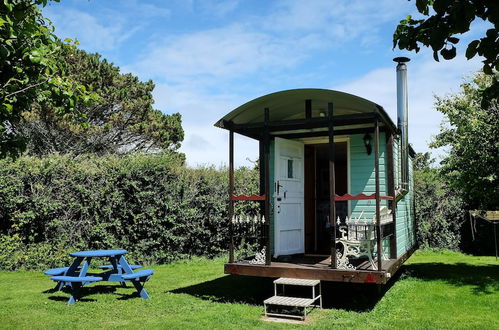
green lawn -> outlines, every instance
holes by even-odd
[[[272,281],[267,279],[223,275],[223,259],[211,260],[198,259],[164,266],[155,266],[155,276],[145,285],[152,299],[146,300],[135,297],[133,287],[121,288],[116,285],[94,284],[83,289],[84,299],[71,306],[65,305],[69,294],[62,292],[52,292],[53,282],[40,272],[0,272],[0,328],[123,328],[233,328],[237,329],[260,328],[290,328],[303,327],[299,325],[265,322],[261,320],[263,311],[262,300],[272,295]],[[379,295],[375,287],[363,285],[331,284],[325,286],[324,291],[328,308],[312,311],[307,323],[308,328],[356,328],[431,329],[450,328],[499,329],[499,263],[492,257],[474,257],[451,252],[417,252],[404,266],[397,277],[387,286],[383,294]]]

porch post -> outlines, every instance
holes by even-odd
[[[265,125],[264,134],[264,154],[265,162],[264,160],[265,168],[264,172],[265,178],[265,196],[266,194],[265,203],[265,253],[265,264],[270,266],[271,262],[271,243],[270,239],[271,235],[270,218],[270,200],[271,196],[270,187],[270,139],[268,126],[269,120],[269,108],[264,108],[264,121]]]
[[[229,230],[230,241],[229,244],[229,263],[234,263],[234,251],[233,222],[232,222],[234,214],[234,203],[233,199],[234,193],[234,132],[230,129],[229,138],[229,208],[228,212]]]
[[[397,255],[396,229],[396,210],[395,187],[394,170],[393,147],[393,140],[394,138],[393,133],[390,133],[387,143],[387,153],[386,160],[387,158],[388,182],[388,195],[393,197],[393,200],[388,201],[390,208],[392,212],[392,224],[393,232],[390,238],[390,259],[396,259]]]
[[[329,179],[330,201],[330,213],[329,211],[331,234],[331,266],[333,269],[337,269],[336,250],[336,219],[335,196],[335,164],[334,157],[335,159],[334,136],[333,111],[333,103],[328,103],[328,124],[329,146]]]
[[[375,178],[376,200],[376,222],[377,256],[377,265],[378,271],[382,270],[382,241],[381,237],[382,233],[380,221],[380,182],[379,176],[380,178],[379,171],[379,121],[378,116],[376,116],[375,123]]]
[[[259,144],[259,194],[262,196],[267,194],[265,188],[266,190],[265,171],[265,150],[264,137],[260,135]],[[259,234],[258,240],[259,246],[266,246],[265,236],[266,234],[265,227],[265,223],[261,223],[259,229],[258,236]],[[260,211],[260,215],[265,217],[265,201],[259,203]]]

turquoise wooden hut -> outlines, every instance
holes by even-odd
[[[219,120],[215,126],[229,130],[229,217],[228,222],[231,238],[229,260],[225,265],[225,273],[256,276],[296,278],[367,283],[386,283],[415,249],[414,198],[412,162],[414,153],[407,140],[407,91],[405,58],[397,58],[397,76],[398,118],[396,126],[382,106],[361,97],[338,91],[323,89],[296,89],[277,92],[254,99],[238,107]],[[234,134],[240,134],[259,141],[260,161],[260,194],[251,196],[234,196]],[[261,221],[258,225],[262,248],[253,257],[236,260],[234,248],[234,203],[243,203],[252,200],[261,202]]]

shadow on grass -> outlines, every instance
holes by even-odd
[[[95,299],[89,299],[84,297],[96,294],[110,294],[114,295],[119,296],[118,300],[124,300],[140,298],[139,294],[133,286],[124,287],[130,290],[130,293],[125,294],[116,292],[120,286],[116,285],[96,285],[94,286],[85,286],[80,289],[80,294],[81,298],[78,299],[79,302],[83,302],[96,301]],[[58,301],[67,301],[71,293],[71,289],[66,286],[61,291],[67,294],[67,298],[59,296],[53,296],[47,297],[51,300]],[[41,293],[51,294],[59,291],[54,288],[46,290]]]
[[[468,285],[472,286],[472,293],[476,295],[490,294],[499,291],[499,267],[496,265],[472,265],[464,263],[449,264],[439,263],[418,263],[403,266],[403,271],[402,278],[411,277],[427,281],[440,280],[452,285],[459,286],[463,286]]]
[[[227,275],[216,279],[181,288],[178,288],[167,292],[178,294],[188,294],[206,300],[224,303],[238,303],[254,305],[261,305],[264,299],[268,298],[273,291],[273,279],[260,277],[252,277],[233,275]]]
[[[327,282],[323,282],[322,287],[323,285],[324,307],[327,308],[340,309],[348,311],[352,311],[360,313],[370,312],[383,297],[388,290],[395,284],[399,276],[397,276],[384,285],[379,285],[367,283],[366,284],[358,283]]]
[[[269,278],[251,277],[236,275],[228,275],[209,281],[200,283],[186,287],[175,289],[167,292],[178,294],[188,294],[201,299],[224,303],[239,303],[262,306],[264,300],[268,298],[274,294],[273,279]],[[327,282],[322,282],[323,308],[329,308],[342,309],[359,312],[369,312],[383,296],[386,291],[392,286],[395,281],[390,281],[390,283],[384,286],[379,286],[372,284],[359,284]],[[286,295],[301,297],[311,296],[311,288],[297,288],[287,287]]]
[[[47,298],[54,301],[64,302],[67,303],[69,299],[69,295],[68,297],[55,296],[51,296]],[[80,302],[93,302],[97,301],[96,299],[92,299],[83,297],[84,298],[80,298],[76,301],[79,303]]]
[[[384,295],[397,281],[412,278],[428,281],[442,280],[451,285],[460,286],[468,285],[472,286],[472,293],[477,295],[486,294],[491,294],[499,290],[499,267],[492,265],[478,266],[462,263],[453,264],[433,263],[417,263],[403,266],[391,280],[385,285],[344,283],[338,282],[322,282],[323,304],[324,308],[331,308],[359,312],[370,312]],[[265,299],[273,295],[273,279],[232,275],[228,275],[213,280],[169,291],[178,294],[188,294],[202,299],[224,303],[241,303],[262,306]],[[286,295],[302,296],[304,290],[298,290],[294,292],[287,291]],[[310,289],[305,293],[310,295]]]
[[[472,293],[476,295],[491,294],[499,290],[499,268],[495,265],[473,265],[462,263],[451,264],[437,263],[416,263],[403,266],[391,280],[385,285],[344,283],[336,282],[322,282],[323,303],[324,308],[331,308],[357,312],[370,312],[397,281],[409,278],[414,278],[426,281],[435,281],[439,280],[458,287],[472,285]],[[251,277],[234,275],[227,275],[216,279],[169,291],[170,293],[191,295],[201,299],[224,303],[239,303],[262,306],[264,300],[274,294],[272,278]],[[286,295],[292,295],[297,292],[297,297],[305,293],[299,290],[295,292],[286,291]]]

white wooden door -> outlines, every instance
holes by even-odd
[[[274,176],[275,180],[274,193],[274,210],[275,228],[274,233],[275,245],[274,256],[304,253],[304,146],[301,142],[279,138],[275,137],[274,158],[275,169]]]

